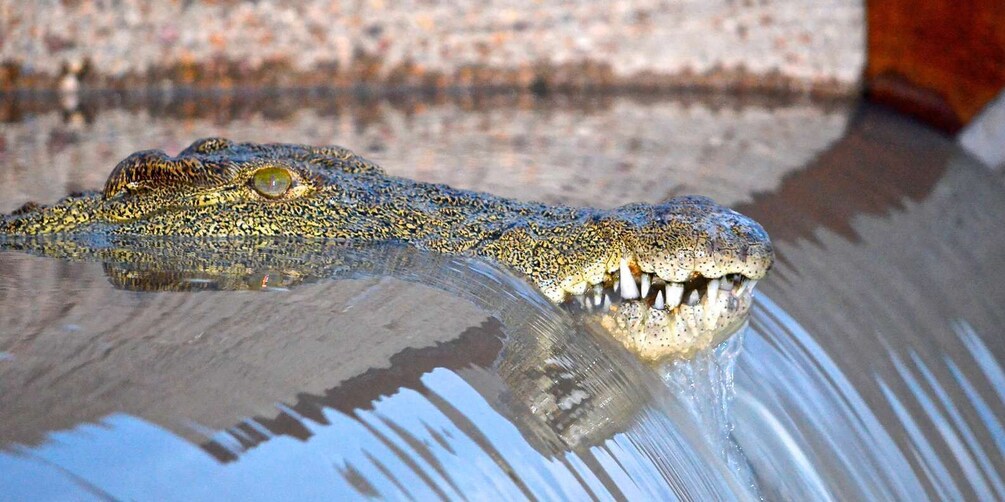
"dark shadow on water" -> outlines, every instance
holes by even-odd
[[[479,326],[468,328],[454,340],[424,348],[408,348],[392,356],[389,368],[371,369],[362,374],[352,377],[319,395],[300,393],[290,408],[293,413],[281,412],[274,417],[249,417],[271,434],[263,433],[260,428],[244,423],[238,424],[230,435],[238,441],[243,452],[275,436],[287,435],[306,441],[312,434],[297,417],[302,417],[322,425],[331,425],[322,412],[328,408],[348,415],[357,410],[372,410],[374,402],[382,396],[389,396],[404,388],[423,390],[421,376],[439,367],[455,371],[471,366],[490,368],[502,349],[503,332],[498,320],[490,317]],[[236,460],[238,454],[217,441],[210,441],[200,445],[223,463]]]
[[[793,241],[812,238],[821,226],[852,241],[860,240],[852,227],[852,219],[862,215],[882,216],[903,208],[906,200],[919,201],[927,198],[944,174],[951,157],[962,155],[943,134],[897,116],[890,111],[874,107],[860,106],[851,119],[852,123],[843,137],[811,161],[802,169],[786,176],[779,187],[771,192],[756,194],[752,202],[740,205],[735,209],[763,223],[775,240]]]

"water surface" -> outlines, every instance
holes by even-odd
[[[706,193],[761,221],[775,241],[779,263],[760,287],[749,329],[709,354],[655,369],[638,363],[588,321],[549,304],[520,279],[487,264],[387,248],[338,252],[315,278],[258,269],[243,282],[252,291],[215,291],[210,278],[188,292],[128,290],[113,267],[0,252],[0,486],[17,498],[59,498],[64,495],[124,498],[257,498],[275,494],[461,498],[858,499],[1005,499],[1005,395],[1001,266],[1005,265],[1005,182],[964,155],[947,138],[882,110],[831,103],[725,99],[721,97],[466,100],[356,103],[316,96],[194,106],[181,102],[94,106],[67,112],[26,107],[10,110],[3,131],[0,209],[8,212],[30,198],[49,203],[69,191],[98,188],[115,161],[137,149],[163,148],[174,154],[197,136],[223,135],[242,140],[344,144],[378,160],[391,173],[529,199],[608,207],[637,200],[653,202],[681,193]]]

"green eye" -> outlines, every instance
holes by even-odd
[[[268,198],[278,198],[287,192],[291,186],[293,181],[291,175],[286,169],[272,167],[260,169],[253,174],[253,188],[262,195]]]

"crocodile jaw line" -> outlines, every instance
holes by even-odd
[[[688,273],[691,279],[684,282],[669,281],[654,272],[641,271],[636,263],[621,259],[617,268],[608,275],[605,282],[592,285],[582,294],[568,294],[564,301],[571,307],[600,317],[601,324],[620,342],[643,359],[650,361],[657,361],[673,357],[688,357],[697,351],[717,344],[737,330],[745,320],[752,301],[753,291],[758,281],[738,273],[730,273],[718,277],[708,278],[695,271]]]

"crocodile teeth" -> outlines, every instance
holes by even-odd
[[[719,315],[719,309],[717,305],[718,296],[720,283],[720,279],[713,279],[708,282],[705,299],[705,306],[704,310],[706,327],[713,328],[717,323]]]
[[[696,337],[700,335],[699,329],[697,325],[696,315],[688,315],[686,314],[683,316],[689,330]]]
[[[620,293],[623,299],[638,299],[640,295],[639,289],[630,270],[627,259],[622,258],[620,265],[620,283],[621,289]]]
[[[687,305],[692,307],[697,305],[699,303],[700,297],[699,291],[695,289],[691,291],[685,303]]]
[[[735,295],[739,296],[749,289],[752,290],[758,281],[750,279],[752,280],[742,280],[739,286],[736,291]]]
[[[683,284],[675,282],[666,287],[666,297],[667,307],[670,309],[676,308],[681,302],[683,296],[684,288]]]
[[[713,305],[715,304],[718,296],[720,280],[718,279],[713,279],[708,282],[706,292],[706,302]]]
[[[692,275],[687,283],[667,281],[657,274],[643,271],[637,279],[633,274],[629,259],[621,259],[618,269],[618,276],[608,275],[600,284],[577,283],[567,289],[580,307],[591,311],[612,309],[618,300],[628,301],[645,299],[649,309],[662,312],[667,315],[683,315],[690,329],[716,329],[720,318],[727,312],[735,312],[750,294],[757,282],[738,273],[715,278],[709,278]],[[682,305],[690,308],[681,311]]]
[[[662,310],[665,306],[664,299],[664,291],[658,291],[656,298],[654,302],[653,307],[658,310]]]

